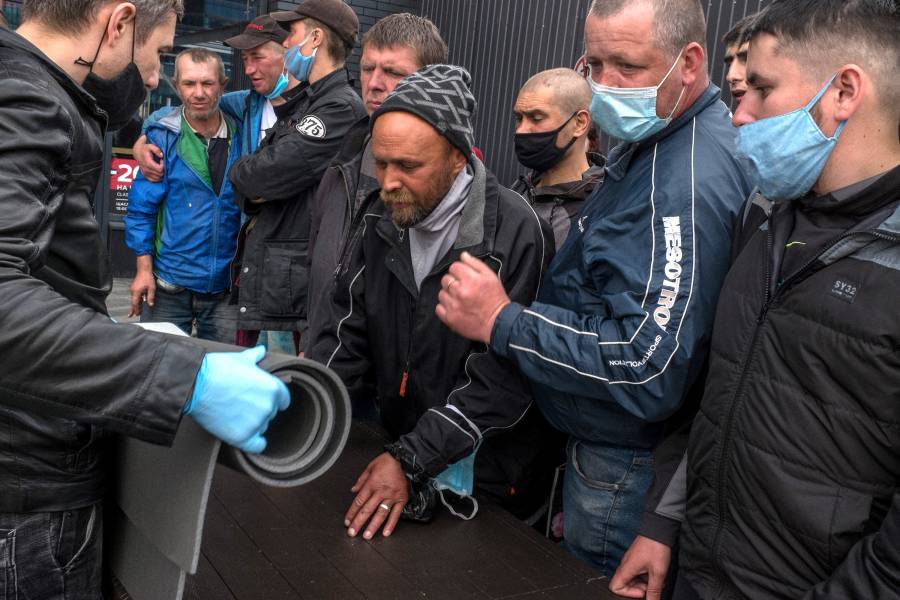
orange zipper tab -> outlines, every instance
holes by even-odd
[[[401,397],[405,397],[406,393],[408,378],[408,372],[404,370],[402,377],[400,385],[399,396]]]

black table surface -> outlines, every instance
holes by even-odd
[[[269,488],[223,466],[217,467],[205,522],[201,561],[196,575],[188,577],[185,598],[207,600],[344,599],[500,599],[612,599],[606,583],[597,573],[500,508],[483,503],[476,518],[466,523],[444,511],[429,525],[401,522],[390,538],[379,535],[370,541],[346,536],[342,518],[354,496],[349,490],[369,461],[379,453],[384,440],[375,428],[355,423],[344,452],[334,467],[317,481],[295,488]]]

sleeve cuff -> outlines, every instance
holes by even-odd
[[[196,378],[206,353],[202,348],[191,343],[178,340],[165,340],[163,345],[158,349],[152,369],[145,383],[144,396],[141,410],[134,422],[137,429],[142,435],[138,436],[153,443],[170,446],[182,419],[185,406],[193,396]],[[162,339],[165,334],[156,334],[152,332],[143,332]]]
[[[517,303],[510,303],[502,309],[495,320],[491,334],[490,345],[495,354],[508,359],[508,351],[509,341],[512,331],[513,324],[525,308]]]
[[[402,438],[396,442],[384,446],[384,450],[400,463],[405,473],[413,480],[418,482],[426,480],[428,476],[423,467],[419,462],[414,451],[407,447]]]
[[[661,516],[653,512],[644,512],[641,528],[639,533],[643,536],[663,544],[670,547],[674,547],[678,540],[681,523],[676,520]]]

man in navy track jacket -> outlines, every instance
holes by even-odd
[[[445,277],[438,314],[449,327],[463,336],[487,342],[498,355],[512,359],[532,382],[537,402],[551,424],[570,436],[563,495],[565,541],[571,552],[610,576],[640,527],[643,498],[653,478],[653,450],[662,437],[667,422],[683,405],[703,372],[716,300],[727,269],[733,220],[750,189],[733,155],[735,133],[719,90],[707,80],[704,25],[701,3],[691,0],[672,3],[627,1],[619,6],[595,0],[586,22],[586,60],[591,70],[592,116],[604,133],[624,140],[609,155],[604,183],[590,196],[550,268],[537,302],[528,307],[510,302],[488,268],[467,256]],[[657,31],[657,22],[674,25]]]

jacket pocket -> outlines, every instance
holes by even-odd
[[[627,482],[637,470],[652,469],[653,462],[652,453],[647,451],[585,443],[581,441],[570,441],[570,461],[575,473],[588,487],[600,490],[615,492],[619,491],[621,487],[627,487]]]
[[[57,429],[59,435],[65,438],[65,466],[71,473],[83,473],[93,454],[96,450],[97,434],[96,429],[93,425],[60,419],[60,425]]]
[[[872,506],[872,497],[846,488],[840,488],[835,499],[828,540],[829,562],[832,569],[836,568],[842,562],[851,548],[865,533]]]
[[[260,290],[260,310],[263,315],[276,317],[298,317],[305,313],[308,282],[307,252],[308,240],[269,240],[264,242],[263,265],[259,282]]]

